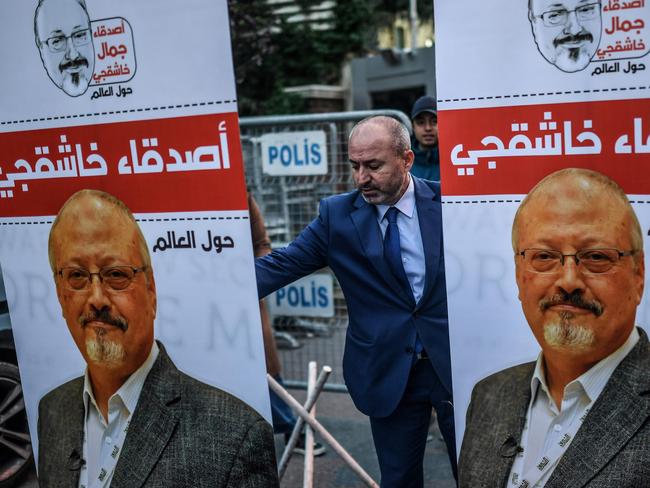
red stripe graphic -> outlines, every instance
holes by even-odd
[[[90,188],[103,190],[120,197],[134,213],[186,211],[237,210],[247,209],[237,113],[229,113],[129,122],[124,122],[17,132],[0,134],[0,217],[55,215],[68,196],[81,189]]]
[[[590,168],[608,175],[616,181],[630,194],[650,194],[650,99],[635,100],[572,103],[440,111],[439,116],[442,192],[449,196],[504,194],[525,194],[545,175],[566,167]]]

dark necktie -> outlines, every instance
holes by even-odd
[[[411,297],[412,291],[406,274],[403,266],[401,252],[399,229],[397,223],[397,218],[399,211],[396,207],[390,207],[387,211],[384,217],[389,222],[384,236],[384,256],[389,267],[400,284]],[[420,354],[423,350],[423,345],[418,334],[416,334],[415,353]]]
[[[390,207],[385,214],[384,218],[389,222],[385,232],[383,245],[384,249],[384,257],[391,271],[402,287],[410,294],[412,294],[411,288],[403,266],[401,253],[399,229],[397,223],[397,218],[399,211],[396,207]]]

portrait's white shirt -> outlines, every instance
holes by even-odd
[[[424,251],[415,198],[414,183],[412,178],[409,174],[409,185],[399,201],[392,206],[398,208],[397,224],[400,235],[400,244],[403,266],[411,288],[416,304],[420,299],[423,293],[425,278],[425,260]],[[379,223],[383,237],[388,226],[388,220],[383,217],[391,206],[387,205],[376,205],[378,223]]]
[[[83,398],[85,413],[83,458],[86,462],[81,469],[86,471],[87,476],[82,472],[80,477],[79,488],[87,488],[84,480],[89,480],[89,486],[93,485],[93,481],[98,477],[101,460],[105,459],[114,442],[126,426],[127,421],[133,413],[136,407],[145,381],[159,353],[159,349],[155,341],[154,342],[149,355],[145,361],[110,398],[108,404],[108,423],[104,418],[96,403],[87,368],[85,373]],[[113,473],[111,472],[106,485],[110,485]]]
[[[611,354],[600,361],[582,375],[566,385],[560,410],[550,394],[546,380],[542,352],[538,357],[531,383],[531,399],[522,436],[521,445],[524,451],[517,455],[513,464],[507,486],[512,487],[517,486],[521,476],[536,466],[540,459],[570,431],[579,427],[582,417],[588,413],[587,408],[595,402],[602,392],[613,372],[639,341],[639,334],[635,326],[623,345]],[[544,474],[535,487],[543,487],[550,477],[556,466],[556,461]]]

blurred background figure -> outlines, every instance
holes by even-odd
[[[281,367],[276,344],[265,300],[259,300],[267,372],[284,387],[281,375]],[[256,258],[271,253],[271,242],[268,236],[262,214],[258,205],[253,196],[249,192],[248,197],[248,204],[250,216],[250,222],[254,254]],[[291,409],[274,391],[269,388],[272,417],[273,430],[275,434],[284,434],[287,442],[296,423],[296,418]],[[295,453],[305,454],[304,436],[300,436],[295,449]],[[314,456],[320,456],[326,453],[326,449],[322,444],[314,442]]]
[[[435,99],[429,96],[422,96],[414,104],[411,111],[411,118],[413,125],[413,134],[411,144],[415,157],[413,165],[410,172],[415,176],[429,180],[440,181],[440,170],[436,103]]]

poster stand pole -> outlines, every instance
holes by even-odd
[[[303,488],[313,488],[314,457],[314,431],[308,424],[305,429],[305,448],[304,465]],[[317,365],[315,361],[310,361],[308,365],[308,397],[313,394],[314,388],[316,384]],[[316,403],[314,402],[313,406],[308,410],[311,417],[315,419],[316,409]]]
[[[267,378],[270,388],[286,403],[290,406],[299,417],[289,442],[286,447],[279,465],[279,479],[284,474],[291,452],[295,446],[295,442],[291,446],[291,441],[295,435],[296,442],[300,433],[299,424],[301,424],[301,420],[307,423],[337,454],[368,487],[379,488],[379,486],[356,461],[320,423],[309,412],[321,391],[327,378],[331,372],[331,368],[325,365],[322,369],[313,391],[313,395],[307,398],[304,407],[296,400],[271,376],[267,374]]]
[[[289,439],[286,444],[284,451],[278,466],[278,474],[280,479],[283,477],[298,440],[305,422],[302,417],[299,416]],[[309,392],[304,407],[307,412],[315,403],[327,380],[332,371],[331,367],[327,366],[324,366],[321,371],[312,392]],[[283,391],[288,395],[290,394],[283,388]],[[272,388],[274,386],[269,382]],[[277,394],[283,398],[283,395]]]

